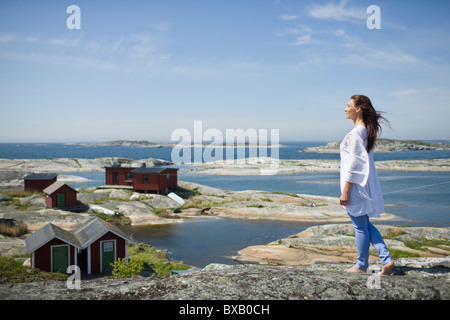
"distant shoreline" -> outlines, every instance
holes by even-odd
[[[60,144],[70,146],[95,147],[126,147],[149,148],[168,148],[181,147],[185,148],[192,147],[248,147],[279,147],[281,148],[293,143],[310,143],[325,144],[314,147],[308,147],[298,151],[300,152],[315,153],[339,153],[339,145],[340,141],[332,141],[327,143],[326,140],[298,140],[300,141],[291,140],[281,141],[277,144],[253,142],[237,143],[216,143],[213,141],[203,141],[203,143],[195,143],[187,144],[168,142],[163,142],[143,140],[110,140],[112,141],[90,142],[0,142],[0,144],[26,145],[41,146],[47,146],[51,144]],[[377,140],[377,145],[374,152],[391,152],[421,150],[450,150],[450,144],[449,140],[432,140],[428,139],[418,140],[402,140],[381,138]]]
[[[374,152],[386,153],[389,152],[413,151],[432,150],[450,150],[450,144],[441,142],[428,142],[417,140],[403,140],[381,139],[377,139],[376,146],[375,144]],[[299,152],[318,153],[340,153],[340,141],[333,141],[326,145],[314,147],[310,147],[299,151]]]
[[[220,161],[194,164],[191,173],[215,175],[247,175],[251,176],[258,175],[283,175],[303,173],[331,173],[340,171],[340,161],[331,159],[318,159],[311,160],[307,159],[297,160],[276,160],[269,158],[248,158],[244,163],[236,161],[230,164],[225,161]],[[450,159],[430,159],[428,160],[397,160],[375,161],[375,165],[378,171],[431,171],[446,172],[450,171]]]
[[[103,172],[105,167],[115,164],[120,164],[125,167],[139,167],[145,162],[147,167],[160,166],[169,166],[180,167],[180,173],[219,175],[282,175],[304,173],[339,172],[340,161],[333,159],[306,159],[294,160],[282,159],[278,160],[264,157],[217,161],[201,163],[193,163],[178,165],[169,161],[151,158],[138,160],[119,157],[104,157],[95,159],[75,158],[31,159],[10,159],[0,158],[0,181],[4,180],[19,179],[28,172],[56,172],[60,173],[75,172]],[[450,171],[450,158],[443,159],[401,160],[374,161],[378,171],[433,171],[446,172]],[[15,178],[6,178],[6,172],[9,176],[15,172]]]
[[[187,148],[191,147],[198,148],[211,146],[212,147],[224,147],[228,148],[237,147],[285,147],[281,144],[259,143],[258,142],[254,143],[250,142],[242,143],[216,143],[212,142],[194,143],[189,144],[175,143],[163,143],[144,141],[115,140],[113,141],[90,143],[63,143],[66,145],[78,145],[86,147],[103,147],[107,146],[112,147],[129,147],[152,148],[171,148],[178,147]]]

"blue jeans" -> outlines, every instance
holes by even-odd
[[[369,252],[370,244],[371,243],[377,251],[383,265],[387,263],[392,260],[389,253],[387,246],[386,246],[380,233],[373,224],[369,221],[369,217],[366,215],[356,217],[349,215],[354,227],[355,233],[356,243],[358,255],[356,265],[359,269],[364,270],[368,269]]]

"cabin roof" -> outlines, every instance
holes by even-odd
[[[78,192],[77,191],[64,183],[59,181],[56,181],[49,186],[43,190],[43,192],[49,195],[52,194],[65,185],[76,192]]]
[[[122,230],[111,224],[110,224],[103,220],[96,217],[81,227],[74,231],[74,234],[79,241],[82,248],[85,248],[108,232],[111,232],[120,237],[131,242],[133,242],[124,234]]]
[[[30,174],[25,177],[24,176],[24,180],[51,180],[57,177],[58,174],[56,173],[32,173],[34,174]]]
[[[78,248],[84,249],[108,232],[111,232],[120,237],[128,241],[133,242],[118,228],[97,217],[95,217],[73,232],[67,231],[51,223],[49,223],[26,238],[26,244],[27,250],[30,254],[53,239],[57,238]]]
[[[161,173],[166,170],[169,169],[179,170],[176,168],[161,167],[157,166],[159,167],[155,167],[147,168],[145,167],[141,168],[137,168],[131,171],[132,173],[145,174],[150,174]]]
[[[43,227],[32,234],[26,238],[26,246],[28,253],[32,253],[51,240],[56,238],[72,245],[78,248],[81,248],[80,242],[72,233],[61,228],[51,223],[49,223]]]

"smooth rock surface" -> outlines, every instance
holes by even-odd
[[[450,257],[444,258],[398,259],[392,276],[381,276],[374,274],[357,274],[343,272],[349,265],[344,263],[330,264],[320,264],[309,266],[269,266],[241,265],[233,266],[212,264],[200,271],[181,274],[160,278],[150,278],[140,277],[128,279],[116,279],[102,278],[94,280],[82,280],[80,289],[68,289],[65,281],[54,281],[39,283],[6,284],[0,285],[0,299],[9,300],[21,299],[46,300],[60,299],[75,300],[91,299],[96,300],[129,299],[176,300],[228,299],[233,300],[326,300],[330,299],[385,300],[450,300],[449,274],[450,270]]]

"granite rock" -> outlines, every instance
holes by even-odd
[[[319,264],[308,266],[270,266],[248,265],[210,265],[201,270],[187,273],[158,278],[139,277],[127,279],[113,279],[104,277],[92,280],[81,280],[81,289],[68,289],[65,281],[57,281],[0,285],[0,299],[9,300],[48,300],[52,299],[71,300],[134,300],[138,299],[165,300],[213,300],[217,299],[234,300],[345,300],[349,299],[368,300],[450,300],[449,271],[450,256],[446,258],[406,258],[397,260],[393,276],[380,276],[375,273],[361,274],[347,273],[342,270],[350,266],[344,263],[326,264]]]

